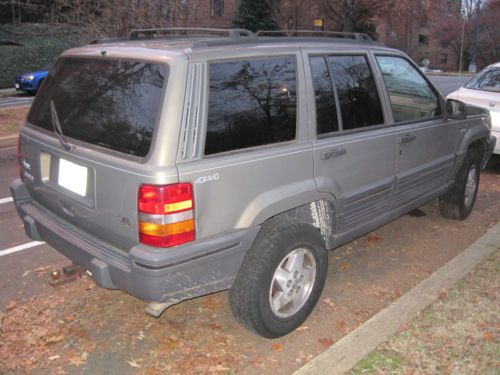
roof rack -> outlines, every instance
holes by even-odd
[[[287,37],[294,37],[306,35],[306,36],[323,37],[349,39],[365,41],[373,41],[370,36],[364,33],[339,32],[329,31],[300,30],[261,30],[256,33],[256,36],[260,37],[264,36]]]
[[[139,40],[147,40],[160,39],[172,37],[172,39],[191,38],[203,36],[225,36],[229,37],[231,41],[237,41],[241,39],[252,39],[257,38],[255,34],[249,30],[245,29],[231,29],[209,28],[170,27],[172,28],[161,28],[139,29],[132,29],[127,37],[111,38],[106,38],[93,40],[90,44],[99,44]]]
[[[232,39],[237,40],[242,37],[250,38],[255,37],[255,34],[249,30],[243,29],[230,29],[208,28],[193,28],[174,27],[170,28],[137,29],[132,30],[128,35],[129,40],[148,39],[153,39],[157,37],[165,37],[169,35],[184,36],[194,36],[192,37],[211,35],[225,35]]]

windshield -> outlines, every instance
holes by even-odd
[[[465,85],[465,88],[495,92],[500,92],[500,68],[493,67],[485,70],[481,72]]]
[[[50,102],[54,103],[64,136],[143,158],[149,151],[162,97],[163,87],[167,79],[168,67],[163,65],[136,61],[80,58],[61,58],[49,74],[41,90],[36,97],[27,119],[30,124],[53,131]]]

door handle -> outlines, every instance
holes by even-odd
[[[417,137],[414,135],[410,134],[406,134],[402,136],[401,136],[399,140],[400,143],[403,144],[409,143],[415,140],[416,140]]]
[[[322,159],[325,160],[330,159],[346,154],[347,151],[343,148],[334,148],[322,153]]]

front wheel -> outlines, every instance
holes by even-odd
[[[469,216],[473,209],[477,194],[479,183],[481,164],[481,158],[477,149],[470,148],[466,155],[462,166],[457,175],[456,181],[449,191],[439,198],[439,206],[442,216],[452,219],[463,220]]]
[[[319,298],[325,282],[327,270],[328,257],[318,230],[306,223],[283,223],[279,224],[270,224],[262,230],[253,247],[249,251],[234,283],[229,292],[229,300],[232,311],[236,318],[249,329],[264,337],[273,338],[283,336],[301,325],[312,311]]]

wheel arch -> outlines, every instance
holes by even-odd
[[[324,246],[327,249],[333,249],[335,240],[334,235],[337,226],[338,218],[336,217],[335,200],[330,198],[331,199],[320,199],[298,206],[277,214],[266,219],[262,224],[263,228],[269,225],[274,225],[277,223],[289,223],[296,222],[308,224],[316,229],[319,233]]]

